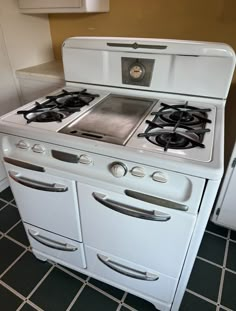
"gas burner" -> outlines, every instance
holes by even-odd
[[[169,149],[188,149],[192,148],[197,147],[205,148],[205,146],[202,142],[205,133],[211,131],[208,129],[194,129],[188,126],[181,125],[175,126],[171,123],[163,125],[156,124],[154,119],[154,121],[145,121],[149,125],[144,133],[139,133],[137,137],[144,137],[150,142],[155,145],[157,145],[164,148],[164,151],[167,151],[169,147]]]
[[[46,123],[47,122],[51,122],[55,121],[60,122],[69,115],[67,114],[69,113],[65,113],[53,111],[46,111],[44,112],[40,112],[30,113],[24,116],[26,118],[27,122],[27,123],[36,122],[42,122]]]
[[[169,123],[175,124],[177,123],[185,125],[199,125],[207,123],[211,123],[211,122],[207,117],[207,112],[211,112],[211,109],[200,109],[192,106],[188,106],[188,102],[184,103],[186,104],[180,105],[170,105],[163,103],[161,103],[162,108],[157,112],[153,112],[152,114],[157,116],[163,121]]]
[[[61,120],[67,117],[72,113],[80,111],[80,109],[91,102],[95,98],[100,96],[97,94],[93,94],[87,93],[87,90],[85,89],[81,91],[75,91],[71,92],[64,89],[60,94],[50,96],[46,96],[46,100],[44,102],[40,103],[36,101],[34,107],[28,110],[21,110],[17,111],[17,114],[22,114],[27,121],[27,123],[34,122],[61,122]]]

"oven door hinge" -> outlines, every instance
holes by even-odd
[[[236,165],[236,159],[235,157],[232,163],[232,164],[233,169]]]
[[[219,208],[218,207],[215,214],[218,216],[219,216],[220,212],[221,209]]]

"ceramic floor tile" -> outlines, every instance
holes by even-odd
[[[24,251],[24,248],[4,237],[1,239],[0,240],[0,274],[2,274],[5,269],[10,265],[11,265],[14,260]]]
[[[20,310],[21,311],[35,311],[38,310],[32,307],[32,306],[27,303],[26,302]]]
[[[204,235],[199,249],[198,256],[223,266],[224,254],[225,254],[226,240],[220,237],[218,237],[206,232]]]
[[[230,239],[234,240],[235,242],[236,240],[236,231],[231,230]]]
[[[227,237],[228,233],[228,229],[225,228],[218,225],[215,225],[213,222],[209,221],[207,225],[206,230],[222,236],[225,237]]]
[[[17,208],[13,205],[10,204],[8,205],[0,211],[0,231],[4,232],[4,233],[8,230],[15,224],[20,220],[20,216]]]
[[[16,226],[10,231],[9,231],[7,235],[18,241],[26,246],[29,246],[30,244],[27,236],[23,225],[21,221],[17,226]]]
[[[8,188],[7,188],[0,193],[0,198],[2,198],[4,200],[9,202],[10,201],[14,199],[14,197],[10,188],[9,186]]]
[[[131,294],[128,294],[124,302],[128,305],[138,310],[139,311],[157,311],[157,310],[154,306],[154,305],[147,301]]]
[[[32,296],[30,299],[33,303],[37,305],[45,311],[53,311],[51,310],[60,311],[65,311],[79,290],[83,283],[71,276],[61,270],[57,268],[54,268]]]
[[[63,269],[67,270],[71,273],[79,277],[84,280],[85,280],[89,277],[88,276],[79,272],[74,270],[67,267],[63,267]],[[58,266],[60,266],[59,264]]]
[[[232,272],[225,271],[225,275],[223,289],[221,301],[221,304],[226,307],[233,310],[236,310],[236,274],[230,273]]]
[[[180,311],[216,311],[216,305],[214,305],[202,299],[187,292],[185,292],[185,294],[179,310]]]
[[[10,291],[1,285],[0,286],[0,310],[5,311],[14,311],[21,305],[22,301],[19,297],[15,295]]]
[[[71,311],[96,311],[100,310],[105,311],[116,311],[117,307],[118,307],[118,303],[99,292],[88,286],[85,286],[85,287],[75,303],[71,309]]]
[[[0,198],[0,210],[7,204],[4,200],[3,202]]]
[[[221,277],[222,269],[215,266],[209,263],[203,261],[199,259],[196,259],[187,287],[189,289],[197,293],[214,301],[217,301]]]
[[[90,283],[104,291],[108,293],[112,296],[120,300],[122,299],[124,293],[125,292],[112,286],[102,282],[95,279],[90,279],[89,282]]]
[[[234,242],[229,242],[228,254],[227,259],[226,267],[236,272],[236,243]]]
[[[48,262],[44,262],[37,259],[35,257],[31,252],[28,252],[23,255],[11,269],[4,275],[2,279],[3,281],[25,297],[28,296],[33,289],[38,283],[50,268],[52,266]]]

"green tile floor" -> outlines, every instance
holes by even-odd
[[[0,193],[0,311],[31,311],[35,310],[60,311],[72,310],[77,311],[156,311],[153,305],[139,298],[77,272],[65,268],[52,262],[42,262],[36,259],[32,253],[10,188]],[[236,311],[236,233],[209,223],[206,229],[181,307],[179,311]]]

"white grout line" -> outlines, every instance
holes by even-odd
[[[24,249],[28,250],[28,247],[20,242],[16,240],[10,236],[5,234],[3,234],[4,237],[9,240],[20,246]]]
[[[22,222],[20,218],[19,221],[18,221],[11,227],[4,233],[7,234],[13,229],[21,222]]]
[[[234,311],[234,310],[226,307],[222,305],[219,306],[219,307],[224,310],[229,311]]]
[[[25,249],[11,264],[6,268],[0,276],[1,279],[15,264],[16,263],[17,263],[20,258],[24,256],[23,255],[28,251]]]
[[[210,299],[195,292],[191,290],[187,289],[186,288],[186,292],[187,292],[199,298],[201,298],[201,299],[206,301],[216,306],[217,304],[216,302]]]
[[[4,282],[5,281],[0,280],[0,284],[10,291],[10,292],[18,297],[24,301],[25,301],[26,297],[25,297],[21,294],[15,290],[13,289],[15,288],[13,288]]]
[[[85,282],[78,291],[77,293],[67,308],[66,311],[69,311],[73,306],[77,300],[84,288],[85,288],[86,284]]]
[[[222,269],[223,267],[223,266],[213,262],[209,260],[199,256],[196,256],[196,258],[208,263]]]
[[[39,287],[47,277],[53,269],[54,267],[54,265],[52,265],[47,272],[43,277],[36,285],[27,297],[29,300],[30,298]]]
[[[217,237],[223,238],[225,241],[227,238],[228,234],[227,232],[227,236],[223,236],[219,234],[206,230],[205,231],[204,233],[208,233]]]
[[[220,283],[218,295],[217,303],[220,304],[222,296],[223,288],[224,284],[225,270],[226,265],[227,261],[228,251],[229,245],[229,241],[227,238],[225,249],[223,264],[223,268],[222,270]]]

